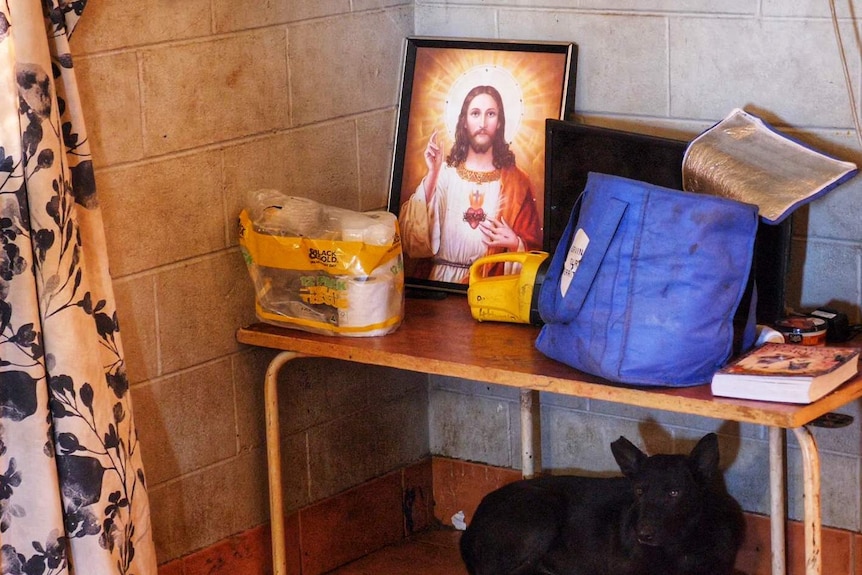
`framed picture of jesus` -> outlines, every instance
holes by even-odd
[[[577,48],[573,43],[488,41],[415,37],[407,39],[388,210],[398,216],[408,286],[436,291],[466,292],[472,263],[482,256],[505,252],[542,250],[543,233],[546,119],[568,119],[574,108]],[[518,264],[500,263],[481,267],[483,276],[515,273]]]

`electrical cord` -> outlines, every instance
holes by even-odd
[[[852,117],[855,128],[857,139],[862,147],[862,126],[860,126],[860,121],[858,112],[848,64],[843,42],[841,36],[835,3],[835,0],[828,0],[830,9],[834,32],[840,56],[845,80],[845,84],[848,94],[849,104]]]
[[[841,37],[835,2],[835,0],[828,0],[834,32],[838,48],[845,80],[845,84],[848,94],[849,103],[851,114],[855,128],[857,139],[862,147],[862,128],[860,124],[859,114],[857,109],[855,97],[843,42]],[[849,334],[845,342],[853,339],[862,333],[862,324],[848,326]]]

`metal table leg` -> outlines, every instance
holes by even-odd
[[[777,427],[769,427],[770,494],[771,508],[770,522],[771,532],[771,555],[772,575],[785,575],[786,571],[786,492],[785,469],[785,429]]]
[[[521,453],[522,475],[525,479],[533,477],[535,473],[534,433],[534,421],[533,417],[534,399],[538,397],[538,393],[528,389],[522,389],[520,392],[520,415],[521,437]]]
[[[294,359],[307,356],[293,352],[281,352],[272,359],[267,369],[265,379],[265,416],[270,510],[273,568],[274,575],[287,575],[287,564],[282,486],[278,399],[278,375],[281,368],[288,362]]]
[[[805,575],[822,575],[821,533],[822,524],[821,505],[820,461],[815,439],[807,427],[802,427],[793,429],[800,446],[802,455],[805,553]]]

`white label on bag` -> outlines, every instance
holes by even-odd
[[[561,295],[565,296],[574,277],[589,243],[589,238],[583,229],[578,229],[571,244],[563,267],[560,284]]]

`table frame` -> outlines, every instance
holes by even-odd
[[[473,321],[464,297],[453,295],[444,300],[408,300],[403,325],[391,335],[369,338],[333,337],[277,327],[260,323],[237,330],[238,342],[280,351],[268,365],[265,378],[266,437],[274,575],[287,575],[278,406],[278,375],[287,364],[301,358],[335,359],[520,388],[520,416],[522,435],[522,473],[527,477],[534,475],[534,405],[538,391],[542,391],[727,420],[768,426],[769,434],[771,541],[773,575],[786,575],[786,509],[785,452],[786,430],[793,430],[802,453],[801,475],[804,493],[805,575],[822,575],[820,461],[816,441],[807,425],[815,419],[862,396],[862,376],[857,376],[821,400],[805,405],[739,400],[712,396],[708,385],[680,388],[649,388],[614,384],[576,370],[548,358],[533,348],[538,328],[525,325]]]

